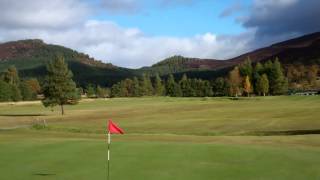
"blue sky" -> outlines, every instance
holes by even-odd
[[[24,39],[42,39],[45,43],[62,45],[87,54],[96,59],[119,66],[134,68],[151,65],[173,55],[181,55],[187,57],[205,58],[223,60],[278,42],[310,33],[320,31],[319,10],[320,0],[178,0],[52,0],[48,1],[40,0],[0,0],[0,42]]]
[[[175,5],[169,7],[165,7],[153,3],[147,2],[143,4],[144,8],[140,12],[123,14],[114,14],[106,12],[100,14],[94,18],[102,20],[110,20],[115,22],[124,27],[136,27],[140,29],[148,35],[158,36],[169,36],[186,37],[209,32],[212,32],[218,35],[223,34],[237,34],[242,32],[245,30],[232,16],[228,17],[220,17],[221,13],[230,6],[240,2],[232,0],[215,1],[209,0],[203,0],[198,2],[194,2],[183,6]],[[249,6],[251,0],[241,0],[241,7]],[[236,13],[235,15],[241,15],[245,14],[245,10]]]

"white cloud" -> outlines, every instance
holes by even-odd
[[[25,0],[21,1],[7,0],[1,0],[0,3],[0,23],[2,28],[44,28],[48,29],[52,28],[57,29],[73,26],[83,21],[88,15],[90,11],[86,4],[81,1],[77,0],[52,0],[48,1],[38,0]]]

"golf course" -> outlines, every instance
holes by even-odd
[[[83,99],[76,105],[65,107],[65,115],[61,116],[59,107],[45,108],[40,101],[0,104],[0,179],[7,180],[35,180],[39,179],[74,180],[107,179],[107,147],[106,132],[107,120],[111,119],[125,131],[125,135],[112,135],[110,170],[110,180],[211,180],[215,179],[222,180],[236,179],[245,180],[285,179],[296,180],[313,180],[320,179],[320,96],[274,96],[272,97],[228,98],[183,98],[161,97],[94,99]]]

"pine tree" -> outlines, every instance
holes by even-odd
[[[15,66],[10,66],[4,74],[4,80],[8,83],[12,85],[14,85],[18,86],[20,81],[17,69],[16,70]]]
[[[68,68],[67,63],[66,65],[63,56],[56,56],[54,59],[47,64],[47,75],[44,82],[43,89],[44,98],[42,102],[45,107],[59,105],[61,108],[61,114],[64,115],[64,105],[68,105],[68,104],[72,105],[77,103],[80,98],[77,90],[75,82],[72,79],[72,73]]]
[[[182,96],[185,97],[189,97],[193,95],[193,89],[192,89],[190,80],[188,79],[186,74],[185,73],[179,83],[182,93]]]
[[[158,96],[163,96],[165,93],[165,88],[160,77],[158,73],[157,73],[155,77],[154,89],[155,93],[154,94]]]
[[[174,78],[172,74],[170,74],[167,80],[166,87],[166,92],[168,96],[170,96],[174,97],[176,93],[175,92],[178,88],[177,89],[176,84]]]
[[[263,73],[264,73],[264,69],[263,65],[259,62],[258,62],[255,67],[254,70],[253,75],[252,79],[253,77],[252,83],[254,92],[256,92],[257,94],[256,87],[257,89],[257,84],[258,80]]]
[[[216,79],[215,80],[213,83],[213,92],[214,96],[221,96],[225,95],[225,91],[226,85],[225,79],[221,77],[220,77]]]
[[[139,84],[139,81],[137,77],[134,77],[133,80],[133,86],[132,84],[133,88],[133,95],[132,93],[133,97],[137,97],[141,96],[141,93],[139,92],[141,92]]]
[[[266,74],[264,74],[261,76],[260,77],[257,82],[257,91],[259,94],[259,95],[263,94],[264,97],[269,91],[269,82],[268,78]]]
[[[86,94],[87,98],[95,98],[96,96],[96,91],[95,87],[91,84],[88,84],[86,88]]]
[[[9,101],[11,100],[12,96],[12,92],[10,84],[9,84],[6,82],[0,79],[0,102]]]
[[[151,96],[153,93],[153,88],[152,83],[150,77],[146,74],[144,73],[142,76],[142,78],[140,86],[142,94],[142,95],[147,96]]]
[[[244,90],[244,91],[247,95],[249,98],[251,91],[252,93],[252,89],[250,80],[248,74],[245,78],[243,86]]]
[[[270,72],[270,76],[267,77],[269,77],[270,85],[270,90],[273,95],[283,94],[283,93],[287,92],[287,79],[284,77],[281,65],[277,57],[275,61],[273,64],[272,68]]]

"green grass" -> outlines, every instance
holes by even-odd
[[[21,179],[84,179],[106,179],[106,147],[104,131],[106,120],[111,118],[125,130],[126,135],[113,135],[111,163],[111,179],[124,180],[139,180],[143,179],[154,180],[185,180],[238,179],[242,180],[259,179],[302,179],[320,179],[320,135],[274,136],[252,136],[259,132],[271,132],[320,130],[319,116],[320,97],[284,97],[246,98],[238,100],[231,100],[227,98],[160,98],[125,98],[89,101],[84,101],[75,106],[66,107],[67,116],[62,117],[56,107],[53,112],[36,103],[11,105],[5,104],[0,104],[0,134],[0,179],[10,180]],[[48,127],[44,129],[28,127],[37,119],[47,121]],[[13,130],[3,130],[21,126],[25,127]]]

